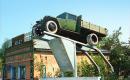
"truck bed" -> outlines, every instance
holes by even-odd
[[[97,25],[93,24],[89,22],[83,21],[81,21],[81,27],[83,27],[83,28],[88,30],[91,31],[92,31],[105,36],[107,35],[107,29]]]

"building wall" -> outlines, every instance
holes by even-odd
[[[59,70],[59,67],[54,57],[51,52],[46,51],[44,52],[35,52],[34,57],[34,78],[40,78],[40,73],[38,69],[37,70],[38,66],[37,68],[38,64],[44,64],[46,67],[46,73],[47,77],[52,77],[56,74],[54,73]]]
[[[48,43],[42,42],[38,40],[31,40],[30,36],[26,36],[22,34],[22,35],[16,37],[12,39],[11,46],[8,47],[5,52],[5,64],[6,70],[4,71],[6,75],[4,75],[6,79],[11,79],[11,67],[15,67],[17,70],[19,66],[25,66],[26,72],[25,70],[26,80],[30,80],[31,75],[31,71],[33,73],[32,76],[36,79],[40,78],[40,73],[39,69],[41,68],[37,67],[38,66],[42,64],[43,65],[45,65],[46,69],[45,68],[46,72],[46,76],[49,77],[56,77],[57,73],[61,70],[60,69],[57,63],[55,58],[50,50],[47,49],[49,49],[50,49]],[[88,63],[91,64],[90,60],[84,55],[83,54],[78,52],[77,55],[77,61],[78,65],[82,60],[87,60]],[[35,50],[36,48],[40,48],[41,49],[44,51],[39,50]],[[16,74],[16,79],[18,79],[18,74]],[[32,63],[33,65],[34,67],[32,67]],[[18,73],[18,71],[15,72]],[[47,50],[43,50],[44,49],[45,49]],[[32,69],[34,68],[34,70]],[[34,53],[33,51],[34,50]]]
[[[46,76],[49,77],[57,77],[57,72],[61,71],[60,70],[59,66],[58,65],[54,56],[51,51],[41,51],[43,52],[39,51],[35,51],[34,56],[34,78],[40,78],[40,70],[39,72],[37,68],[38,64],[44,64],[46,67]],[[77,64],[78,64],[83,60],[87,60],[88,63],[91,64],[91,61],[88,59],[89,58],[80,52],[78,52],[77,55]]]
[[[38,66],[43,65],[41,64],[45,65],[46,69],[46,76],[49,77],[57,77],[57,73],[60,72],[60,69],[58,65],[54,56],[50,50],[40,51],[36,51],[35,49],[34,54],[33,56],[33,53],[30,52],[18,54],[17,55],[9,56],[6,57],[6,67],[13,65],[14,67],[18,68],[19,65],[24,66],[25,66],[26,70],[26,79],[30,80],[30,73],[31,67],[30,63],[33,62],[33,58],[34,60],[34,69],[33,73],[34,71],[34,76],[35,80],[39,79],[40,77],[40,71]],[[80,64],[82,60],[87,60],[88,63],[91,64],[91,61],[86,57],[88,56],[86,56],[80,52],[77,52],[77,64]],[[10,79],[11,77],[10,71],[8,71],[11,69],[6,70],[6,79]],[[23,48],[26,50],[28,49]],[[105,57],[108,58],[108,56]],[[13,51],[16,52],[18,51]],[[22,50],[23,52],[23,49]]]
[[[31,44],[32,44],[31,40],[30,42],[27,42],[21,45],[17,45],[9,48],[7,50],[6,48],[5,59],[5,71],[4,69],[5,76],[4,74],[5,77],[3,78],[7,79],[11,79],[11,74],[16,74],[16,79],[18,79],[18,74],[21,72],[17,70],[20,69],[21,71],[21,67],[25,67],[25,71],[26,69],[25,74],[26,80],[30,80],[30,64],[33,60],[33,53],[32,49],[33,49]],[[13,73],[10,71],[13,70],[13,72],[15,67],[16,71]]]
[[[6,75],[7,77],[5,78],[10,79],[11,77],[11,67],[15,67],[17,69],[16,73],[18,73],[18,67],[21,66],[25,66],[26,71],[25,75],[26,73],[26,79],[30,79],[30,63],[32,60],[32,54],[30,53],[26,53],[28,54],[21,55],[13,56],[6,58]],[[16,74],[16,79],[18,79],[18,74]]]

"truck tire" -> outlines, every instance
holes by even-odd
[[[43,32],[43,30],[39,27],[33,27],[32,32],[34,37],[35,36],[40,36],[44,35]]]
[[[87,43],[90,45],[94,45],[98,44],[98,36],[96,34],[92,33],[88,35],[86,39],[87,39]]]
[[[46,31],[54,34],[58,32],[58,25],[55,21],[51,20],[47,20],[49,21],[46,21],[45,28]]]

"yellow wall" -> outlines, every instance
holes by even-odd
[[[40,76],[40,72],[37,70],[37,66],[36,68],[37,64],[44,62],[43,63],[46,67],[46,73],[48,74],[45,74],[49,77],[53,77],[55,74],[55,73],[59,68],[59,67],[53,55],[49,52],[36,52],[34,55],[34,78],[39,78]]]
[[[41,52],[35,52],[34,57],[34,78],[40,78],[40,73],[37,69],[37,67],[36,69],[37,64],[42,63],[45,65],[46,65],[46,73],[47,77],[57,77],[55,75],[57,71],[61,70],[60,69],[57,63],[55,58],[51,52],[49,51],[45,51]],[[77,55],[77,61],[78,65],[82,60],[87,60],[88,63],[91,64],[90,60],[84,55],[80,53],[80,54]]]

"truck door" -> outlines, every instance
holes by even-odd
[[[66,20],[67,24],[66,22],[67,26],[67,29],[71,31],[74,31],[75,33],[76,29],[76,16],[71,14],[66,14]]]
[[[58,22],[59,22],[61,28],[65,30],[72,31],[74,31],[75,33],[76,27],[76,21],[71,19],[64,19],[58,18]]]
[[[66,30],[75,32],[76,30],[76,16],[68,13],[64,13],[62,14],[57,17],[61,28]]]
[[[66,28],[67,30],[74,31],[75,33],[76,29],[76,21],[71,19],[66,19],[66,26],[67,24]]]
[[[57,19],[60,25],[60,28],[65,29],[66,29],[67,24],[65,23],[67,23],[66,19],[59,18]]]

